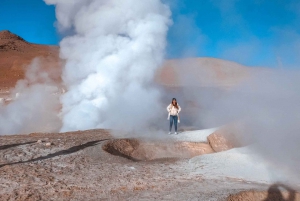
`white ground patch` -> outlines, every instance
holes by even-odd
[[[232,149],[224,152],[217,153],[199,156],[193,158],[189,160],[187,169],[192,173],[190,174],[200,175],[210,179],[227,179],[229,178],[238,180],[242,180],[251,182],[266,183],[271,183],[277,181],[284,180],[276,170],[276,168],[271,166],[267,161],[259,157],[255,152],[255,146],[253,145],[246,147]],[[179,141],[203,142],[207,142],[207,137],[218,129],[218,128],[209,129],[201,130],[184,132],[177,135],[171,135],[171,137]]]
[[[192,131],[188,131],[180,133],[177,135],[170,135],[171,137],[179,141],[197,142],[207,142],[207,137],[211,134],[215,132],[218,128],[212,128],[210,129],[200,130]]]
[[[276,173],[274,169],[265,161],[259,157],[252,151],[251,147],[245,147],[241,148],[236,148],[228,151],[195,157],[189,160],[189,164],[191,169],[193,173],[200,174],[208,178],[220,179],[221,178],[229,178],[238,179],[246,181],[256,182],[263,183],[270,183],[274,182],[274,176]]]

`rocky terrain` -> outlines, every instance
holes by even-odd
[[[226,152],[241,146],[238,142],[236,133],[227,127],[216,129],[200,131],[193,127],[187,127],[188,123],[183,120],[179,135],[167,135],[163,133],[151,133],[119,135],[120,131],[104,130],[93,130],[64,133],[32,133],[28,135],[22,135],[0,136],[0,201],[26,200],[30,201],[41,200],[134,200],[212,200],[219,201],[223,200],[234,201],[242,200],[281,201],[300,201],[299,187],[280,183],[273,183],[249,180],[241,174],[235,177],[226,174],[226,167],[211,167],[209,156],[221,156],[225,159],[240,160],[231,152]],[[186,91],[190,90],[190,94],[200,93],[214,97],[218,97],[221,91],[225,91],[244,81],[254,70],[236,63],[212,58],[198,58],[192,59],[167,61],[157,72],[155,80],[166,94],[165,101],[173,94],[182,94],[187,96]],[[35,57],[39,57],[43,71],[50,72],[56,82],[61,82],[61,67],[63,62],[59,58],[59,48],[54,46],[46,46],[28,43],[21,38],[7,31],[1,31],[0,36],[0,99],[11,101],[11,90],[19,80],[23,79],[28,65]],[[185,116],[191,119],[198,113],[199,107],[195,102],[189,101],[195,98],[191,95],[181,104],[185,109]],[[212,94],[204,93],[205,88],[216,88],[216,93]],[[213,177],[223,169],[225,175]],[[223,161],[213,161],[218,163]]]
[[[299,200],[299,194],[292,188],[280,190],[273,186],[268,194],[269,185],[250,182],[237,179],[206,179],[204,175],[194,173],[189,163],[189,158],[196,155],[206,154],[214,152],[206,142],[188,142],[180,137],[167,136],[159,140],[131,139],[117,139],[111,135],[109,130],[92,130],[68,133],[38,134],[7,136],[0,137],[0,180],[1,187],[0,192],[1,200],[231,200],[282,200],[290,194],[294,199],[285,200]],[[269,195],[275,199],[266,199]]]

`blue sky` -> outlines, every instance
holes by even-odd
[[[243,64],[251,66],[285,67],[296,68],[300,62],[299,58],[300,48],[300,1],[286,0],[193,0],[179,1],[173,3],[172,7],[174,24],[169,33],[169,40],[168,55],[171,57],[202,56],[221,58],[236,61]]]
[[[41,0],[0,0],[0,6],[1,10],[0,15],[0,30],[8,30],[22,37],[26,40],[30,42],[41,44],[58,44],[59,38],[54,26],[55,20],[55,8],[52,6],[48,6]]]
[[[167,58],[193,57],[195,56],[202,57],[212,57],[225,59],[235,61],[250,66],[283,67],[296,68],[300,62],[300,1],[292,0],[185,0],[164,0],[169,3],[172,11],[174,24],[170,29],[168,37]],[[0,30],[9,30],[19,35],[30,42],[44,44],[58,44],[60,38],[55,29],[55,11],[54,7],[48,6],[41,0],[0,0]]]

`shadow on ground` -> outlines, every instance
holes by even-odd
[[[296,191],[288,186],[283,184],[272,184],[268,190],[268,197],[263,201],[296,201]],[[288,194],[288,197],[286,198],[284,198],[284,196],[280,189],[280,187],[284,189]]]
[[[33,142],[19,143],[7,145],[4,145],[0,146],[0,150],[3,150],[11,148],[18,146],[31,144],[35,143],[34,140]]]
[[[253,190],[247,191],[243,191],[233,195],[230,195],[227,199],[227,201],[238,201],[242,200],[253,201],[300,201],[300,193],[295,190],[292,188],[284,184],[279,183],[275,183],[269,187],[268,191],[257,191]]]
[[[66,155],[74,153],[84,149],[90,147],[97,145],[100,142],[102,142],[110,139],[105,139],[103,140],[99,140],[88,142],[84,144],[72,147],[68,149],[59,151],[54,153],[50,154],[29,160],[25,161],[21,161],[12,163],[4,164],[0,165],[0,169],[1,168],[8,165],[22,164],[27,163],[39,161],[52,158],[58,156]],[[7,146],[11,146],[13,145],[9,145]],[[29,144],[31,143],[26,143]]]

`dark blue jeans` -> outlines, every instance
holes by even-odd
[[[178,118],[177,114],[176,116],[170,115],[170,125],[169,130],[171,133],[173,123],[174,121],[175,132],[177,132],[177,128]]]

